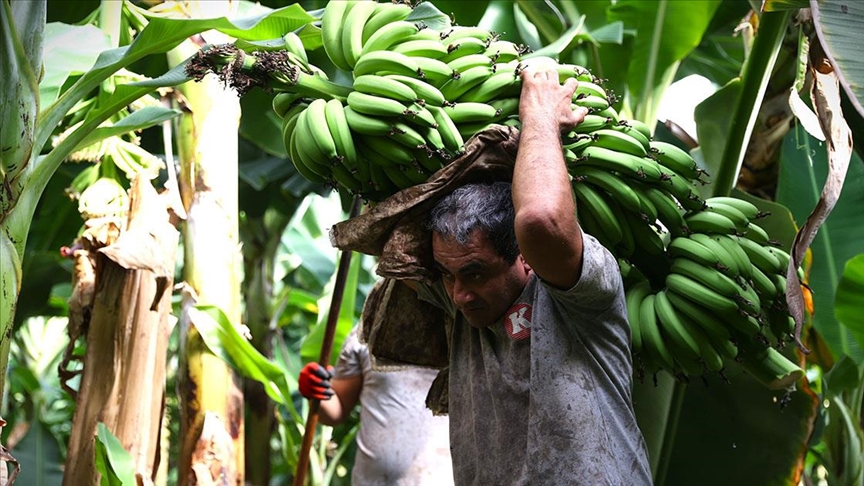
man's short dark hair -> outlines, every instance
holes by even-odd
[[[429,229],[447,239],[452,239],[461,244],[466,244],[475,229],[480,231],[492,245],[495,252],[509,263],[513,263],[520,253],[516,239],[514,226],[515,214],[511,193],[511,183],[497,181],[486,183],[470,183],[460,187],[440,200],[430,213],[428,225]]]

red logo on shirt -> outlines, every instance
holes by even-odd
[[[524,303],[513,305],[507,313],[504,320],[504,327],[509,337],[514,340],[520,340],[528,338],[530,335],[532,312],[532,307]]]

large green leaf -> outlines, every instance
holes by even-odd
[[[864,314],[862,310],[864,306],[864,252],[847,261],[835,296],[835,316],[857,339],[860,347],[864,348]]]
[[[810,5],[817,34],[826,53],[834,66],[841,83],[849,96],[851,102],[860,114],[864,116],[864,61],[861,55],[860,31],[864,21],[864,2],[843,0],[810,0]]]
[[[678,63],[698,46],[720,2],[716,1],[685,2],[665,0],[646,2],[635,0],[621,0],[608,9],[609,21],[622,20],[626,27],[636,30],[631,60],[627,77],[628,96],[635,102],[634,118],[645,121],[656,119],[656,114],[662,94],[671,82]]]
[[[76,26],[59,23],[48,23],[45,29],[45,47],[44,60],[45,72],[39,86],[40,90],[40,104],[46,107],[56,100],[70,75],[83,73],[89,70],[94,64],[100,53],[111,47],[109,38],[95,26],[91,25]]]
[[[114,436],[104,423],[98,422],[95,446],[95,462],[97,471],[101,474],[101,486],[133,486],[137,484],[134,461],[129,452],[125,450],[118,438]]]
[[[864,183],[864,165],[856,154],[852,156],[843,188],[835,206],[825,222],[820,228],[811,246],[813,261],[809,284],[813,291],[815,314],[813,318],[814,327],[820,332],[836,357],[847,355],[859,362],[864,358],[861,345],[857,342],[849,329],[840,325],[834,315],[835,292],[846,262],[861,252],[864,223],[864,193],[860,190]],[[827,176],[827,151],[825,145],[814,139],[801,128],[797,126],[786,138],[783,143],[777,193],[777,201],[790,209],[799,228],[815,206]]]
[[[63,476],[63,455],[57,440],[46,426],[39,421],[33,421],[29,425],[26,436],[17,444],[12,453],[21,466],[21,471],[15,484],[26,485],[54,486],[62,484]]]
[[[142,130],[171,119],[181,114],[179,110],[172,109],[159,106],[148,106],[136,111],[114,124],[109,126],[97,128],[88,134],[79,144],[77,148],[85,147],[111,137],[124,134],[129,132]]]

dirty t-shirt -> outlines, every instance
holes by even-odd
[[[651,477],[645,444],[635,419],[631,400],[632,370],[629,329],[619,270],[615,258],[593,238],[585,234],[583,271],[578,283],[570,290],[557,290],[533,276],[501,322],[482,329],[473,328],[458,315],[452,332],[449,378],[450,437],[454,471],[457,485],[651,485]],[[455,312],[441,285],[421,288],[421,296],[440,303]]]
[[[364,376],[360,400],[360,427],[356,440],[358,448],[352,473],[352,484],[356,486],[376,485],[399,486],[444,486],[453,484],[448,435],[448,418],[444,416],[434,417],[425,404],[426,395],[437,373],[435,369],[410,368],[393,371],[373,371],[368,348],[358,341],[358,326],[350,333],[343,346],[334,373],[334,377]]]

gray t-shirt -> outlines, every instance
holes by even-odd
[[[630,335],[619,268],[614,257],[593,238],[585,234],[583,271],[578,283],[568,291],[557,290],[533,276],[501,322],[482,329],[473,328],[458,315],[452,332],[449,383],[450,438],[456,485],[648,485],[652,482],[645,444],[634,415],[631,398],[632,374]],[[424,287],[420,295],[455,311],[441,286]]]
[[[352,473],[352,484],[356,486],[376,485],[399,486],[444,486],[454,484],[448,437],[448,417],[434,416],[425,404],[426,395],[437,373],[435,369],[411,368],[395,371],[373,371],[368,348],[358,341],[358,325],[344,342],[334,373],[334,377],[363,376],[363,384],[360,399],[360,427],[356,439],[358,448]]]

